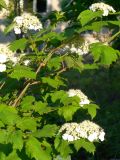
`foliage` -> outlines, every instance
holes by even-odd
[[[0,7],[7,8],[6,4],[4,0],[0,0]]]

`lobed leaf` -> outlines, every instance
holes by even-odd
[[[63,140],[58,136],[55,138],[54,144],[55,148],[60,154],[63,158],[67,158],[68,157],[71,152],[72,154],[72,151],[70,147],[68,142]]]
[[[58,113],[61,117],[62,115],[66,121],[68,121],[72,120],[72,118],[75,113],[79,108],[80,110],[80,106],[74,106],[70,105],[72,106],[66,106],[59,108]]]
[[[9,46],[12,51],[17,51],[18,49],[22,51],[25,50],[26,46],[28,42],[29,41],[25,38],[21,38],[21,39],[13,41],[10,45],[11,46]],[[11,27],[13,27],[12,24]]]
[[[84,139],[79,139],[81,140],[74,141],[74,146],[77,151],[81,148],[83,148],[88,152],[94,154],[95,150],[95,147],[93,143],[89,142]]]
[[[81,12],[79,16],[78,17],[78,21],[79,19],[83,27],[85,25],[92,20],[98,17],[101,17],[102,16],[102,12],[100,11],[94,12],[90,10],[86,10],[82,12]]]
[[[23,140],[22,135],[23,137],[22,131],[18,130],[14,131],[9,134],[8,135],[7,142],[14,144],[13,145],[13,150],[19,149],[17,150],[21,151],[23,147]]]
[[[100,62],[100,64],[104,65],[108,65],[108,66],[114,62],[118,59],[118,53],[119,51],[112,48],[112,47],[105,45],[101,43],[95,43],[90,45],[90,50],[94,58],[94,62]]]
[[[49,125],[46,125],[41,129],[36,132],[35,131],[35,135],[34,133],[35,137],[39,138],[44,137],[51,137],[49,138],[54,137],[55,137],[55,135],[58,129],[57,125],[52,124],[54,125],[47,124]]]
[[[6,158],[6,160],[22,160],[20,157],[19,158],[15,150],[12,150],[14,151],[10,153]]]
[[[89,105],[84,105],[84,107],[83,108],[88,110],[88,112],[90,115],[92,119],[96,116],[97,112],[97,108],[98,109],[100,108],[95,104],[87,104]]]
[[[34,137],[30,137],[26,142],[26,155],[27,153],[28,157],[33,158],[35,158],[35,160],[51,160],[51,158],[50,154],[43,149],[40,142],[35,138]]]
[[[13,125],[17,122],[15,121],[18,121],[20,117],[18,116],[17,111],[16,109],[11,107],[4,104],[0,104],[0,120],[5,124],[9,125]]]
[[[20,80],[18,79],[25,78],[36,79],[36,73],[33,71],[32,70],[30,67],[28,67],[20,65],[16,65],[14,68],[13,72],[9,75],[12,79],[13,78]]]
[[[23,131],[27,130],[32,131],[36,131],[37,124],[35,120],[36,119],[34,119],[30,117],[24,117],[18,122],[17,122],[16,126],[22,130]]]

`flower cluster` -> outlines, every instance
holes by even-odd
[[[10,11],[8,9],[2,8],[2,10],[0,10],[0,15],[1,17],[5,17],[9,15]],[[9,0],[5,0],[5,3],[8,8],[9,6]]]
[[[80,99],[80,104],[79,102],[80,106],[84,106],[85,104],[89,104],[90,102],[88,98],[81,90],[77,89],[71,89],[67,92],[69,96],[69,97],[78,96]]]
[[[116,12],[113,8],[113,7],[102,2],[98,3],[95,3],[90,6],[89,9],[93,11],[94,12],[98,10],[104,11],[103,12],[103,16],[108,16],[108,15],[110,12],[115,13]]]
[[[61,155],[57,155],[53,160],[71,160],[71,156],[70,155],[65,158],[67,159],[62,158],[62,156]]]
[[[32,15],[29,13],[24,13],[20,16],[15,17],[14,21],[15,23],[15,27],[14,28],[15,34],[21,34],[23,31],[23,33],[27,33],[28,30],[32,30],[36,31],[42,29],[42,25],[38,18],[37,17]]]
[[[65,46],[64,51],[64,52],[67,51],[71,53],[75,53],[79,55],[80,56],[85,55],[89,53],[89,48],[90,44],[95,43],[100,41],[96,38],[98,37],[94,37],[93,34],[88,33],[84,33],[82,34],[81,35],[80,39],[77,39],[73,41],[69,44]]]
[[[101,140],[99,141],[104,141],[105,132],[104,131],[100,126],[88,120],[84,120],[83,122],[79,123],[66,123],[60,128],[59,133],[63,134],[62,135],[62,138],[65,140],[70,141],[68,142],[76,140],[83,138],[86,138],[87,139],[91,142],[97,141]]]
[[[77,53],[80,57],[80,55],[84,55],[88,53],[89,51],[89,43],[87,41],[82,44],[83,45],[78,45],[74,43],[71,45],[66,45],[65,48],[66,50],[72,53]]]
[[[0,72],[2,72],[6,71],[6,64],[3,63],[5,63],[9,60],[11,60],[14,64],[17,63],[18,59],[18,58],[15,53],[12,52],[7,45],[3,44],[0,44]]]

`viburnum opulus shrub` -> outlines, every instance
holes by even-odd
[[[57,23],[66,19],[65,14],[60,12],[54,12],[48,18],[52,21],[48,27],[44,26],[45,22],[40,20],[34,15],[28,13],[24,13],[20,16],[15,17],[11,25],[6,28],[5,33],[10,32],[12,29],[16,34],[21,35],[21,39],[16,40],[9,45],[0,45],[0,160],[9,160],[13,159],[18,160],[31,159],[40,160],[69,160],[77,157],[77,152],[81,152],[81,148],[94,155],[96,149],[95,144],[105,140],[105,132],[103,128],[94,122],[97,110],[101,108],[93,101],[79,88],[69,88],[68,84],[72,77],[72,73],[67,79],[62,74],[75,69],[79,74],[83,71],[94,69],[98,69],[101,67],[109,68],[112,63],[118,60],[120,52],[112,47],[112,41],[117,37],[120,32],[119,31],[104,41],[96,37],[89,41],[84,38],[87,31],[91,31],[95,33],[100,33],[101,29],[105,26],[109,27],[113,29],[119,27],[120,23],[115,17],[119,14],[110,6],[103,3],[92,4],[88,10],[86,10],[80,13],[77,19],[69,21],[69,25],[62,33],[56,33],[54,30]],[[112,15],[115,20],[110,21],[108,16]]]

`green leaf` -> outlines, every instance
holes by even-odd
[[[120,21],[108,21],[108,23],[119,26],[120,28]]]
[[[96,116],[97,110],[98,108],[99,110],[99,106],[98,106],[95,104],[87,104],[89,105],[84,105],[84,109],[88,109],[88,113],[90,114],[92,119]]]
[[[19,80],[21,78],[25,78],[36,79],[36,74],[33,70],[32,72],[32,69],[29,67],[18,65],[17,64],[14,68],[13,72],[9,75],[11,78],[15,78]]]
[[[6,155],[2,152],[0,152],[0,160],[6,160]]]
[[[49,85],[54,88],[58,88],[60,86],[65,84],[60,80],[58,79],[53,79],[49,77],[43,77],[42,80],[43,83],[47,83]]]
[[[14,144],[13,145],[13,150],[16,150],[17,149],[21,151],[23,147],[23,140],[22,135],[23,137],[22,132],[23,131],[18,130],[16,131],[11,132],[8,136],[7,142]]]
[[[7,133],[6,130],[0,130],[0,143],[3,144],[6,142]]]
[[[37,125],[35,119],[29,117],[25,117],[23,118],[18,122],[17,122],[16,126],[22,130],[23,131],[28,130],[32,131],[36,131],[36,127]]]
[[[86,10],[82,12],[81,12],[79,16],[78,17],[78,21],[79,19],[83,27],[85,25],[92,20],[98,17],[101,17],[102,16],[102,12],[100,11],[94,12],[90,10]]]
[[[35,131],[35,135],[34,133],[35,137],[39,138],[44,137],[51,137],[49,138],[54,137],[55,137],[55,135],[58,129],[57,125],[48,125],[50,124],[46,125],[41,129],[36,132]]]
[[[64,59],[68,68],[73,68],[75,66],[75,62],[72,57],[68,56],[67,55]]]
[[[68,157],[71,152],[72,154],[72,151],[70,147],[68,142],[63,140],[58,136],[55,138],[54,144],[55,148],[60,154],[63,158],[67,158]]]
[[[70,105],[72,106],[66,106],[59,108],[58,113],[59,115],[64,117],[66,121],[68,121],[72,120],[72,118],[75,113],[79,108],[80,110],[80,106],[74,106]]]
[[[94,154],[95,150],[95,147],[93,143],[89,142],[84,139],[79,139],[81,140],[74,141],[74,146],[77,151],[81,148],[83,148],[88,152]]]
[[[11,23],[10,25],[5,28],[4,33],[7,34],[11,31],[12,31],[15,25],[15,23]]]
[[[4,125],[4,124],[1,120],[0,122],[0,128],[5,126]]]
[[[109,46],[105,45],[101,43],[93,43],[95,44],[91,44],[90,47],[90,51],[91,51],[94,58],[94,62],[100,62],[100,64],[104,65],[108,65],[108,66],[114,62],[118,59],[118,50],[116,50]]]
[[[6,160],[21,160],[21,158],[19,158],[15,150],[7,156]]]
[[[85,64],[84,67],[85,70],[89,70],[98,69],[99,68],[97,64]]]
[[[46,40],[51,39],[57,36],[56,32],[48,32],[47,34],[43,34],[43,36],[42,37],[38,37],[35,41],[48,41]]]
[[[34,105],[34,109],[36,113],[37,112],[41,115],[48,113],[54,109],[52,108],[47,106],[47,104],[39,101],[40,102],[36,102]]]
[[[25,97],[24,97],[21,103],[22,112],[23,111],[29,111],[34,109],[33,104],[35,102],[35,98],[32,96],[27,96]]]
[[[15,51],[19,49],[19,50],[23,51],[26,47],[28,40],[25,38],[24,38],[17,40],[13,41],[10,45],[10,49],[13,51]],[[11,25],[11,27],[12,27],[12,26]]]
[[[26,142],[26,155],[27,153],[28,157],[33,158],[35,158],[35,160],[51,160],[51,156],[48,154],[50,153],[48,153],[44,150],[43,149],[40,142],[35,138],[34,137],[30,137]]]
[[[62,59],[59,57],[55,57],[49,60],[48,64],[47,64],[50,69],[56,69],[56,70],[60,69],[61,65],[61,63]]]
[[[0,7],[2,7],[7,9],[7,6],[4,0],[0,0]]]
[[[51,98],[53,103],[57,101],[57,100],[61,100],[61,102],[63,98],[64,99],[68,97],[67,93],[65,91],[61,90],[60,91],[56,91],[53,93],[51,93]]]
[[[18,117],[17,110],[16,109],[11,107],[4,104],[1,104],[0,107],[0,119],[4,124],[13,125],[15,124],[18,119],[19,121],[19,115]]]

